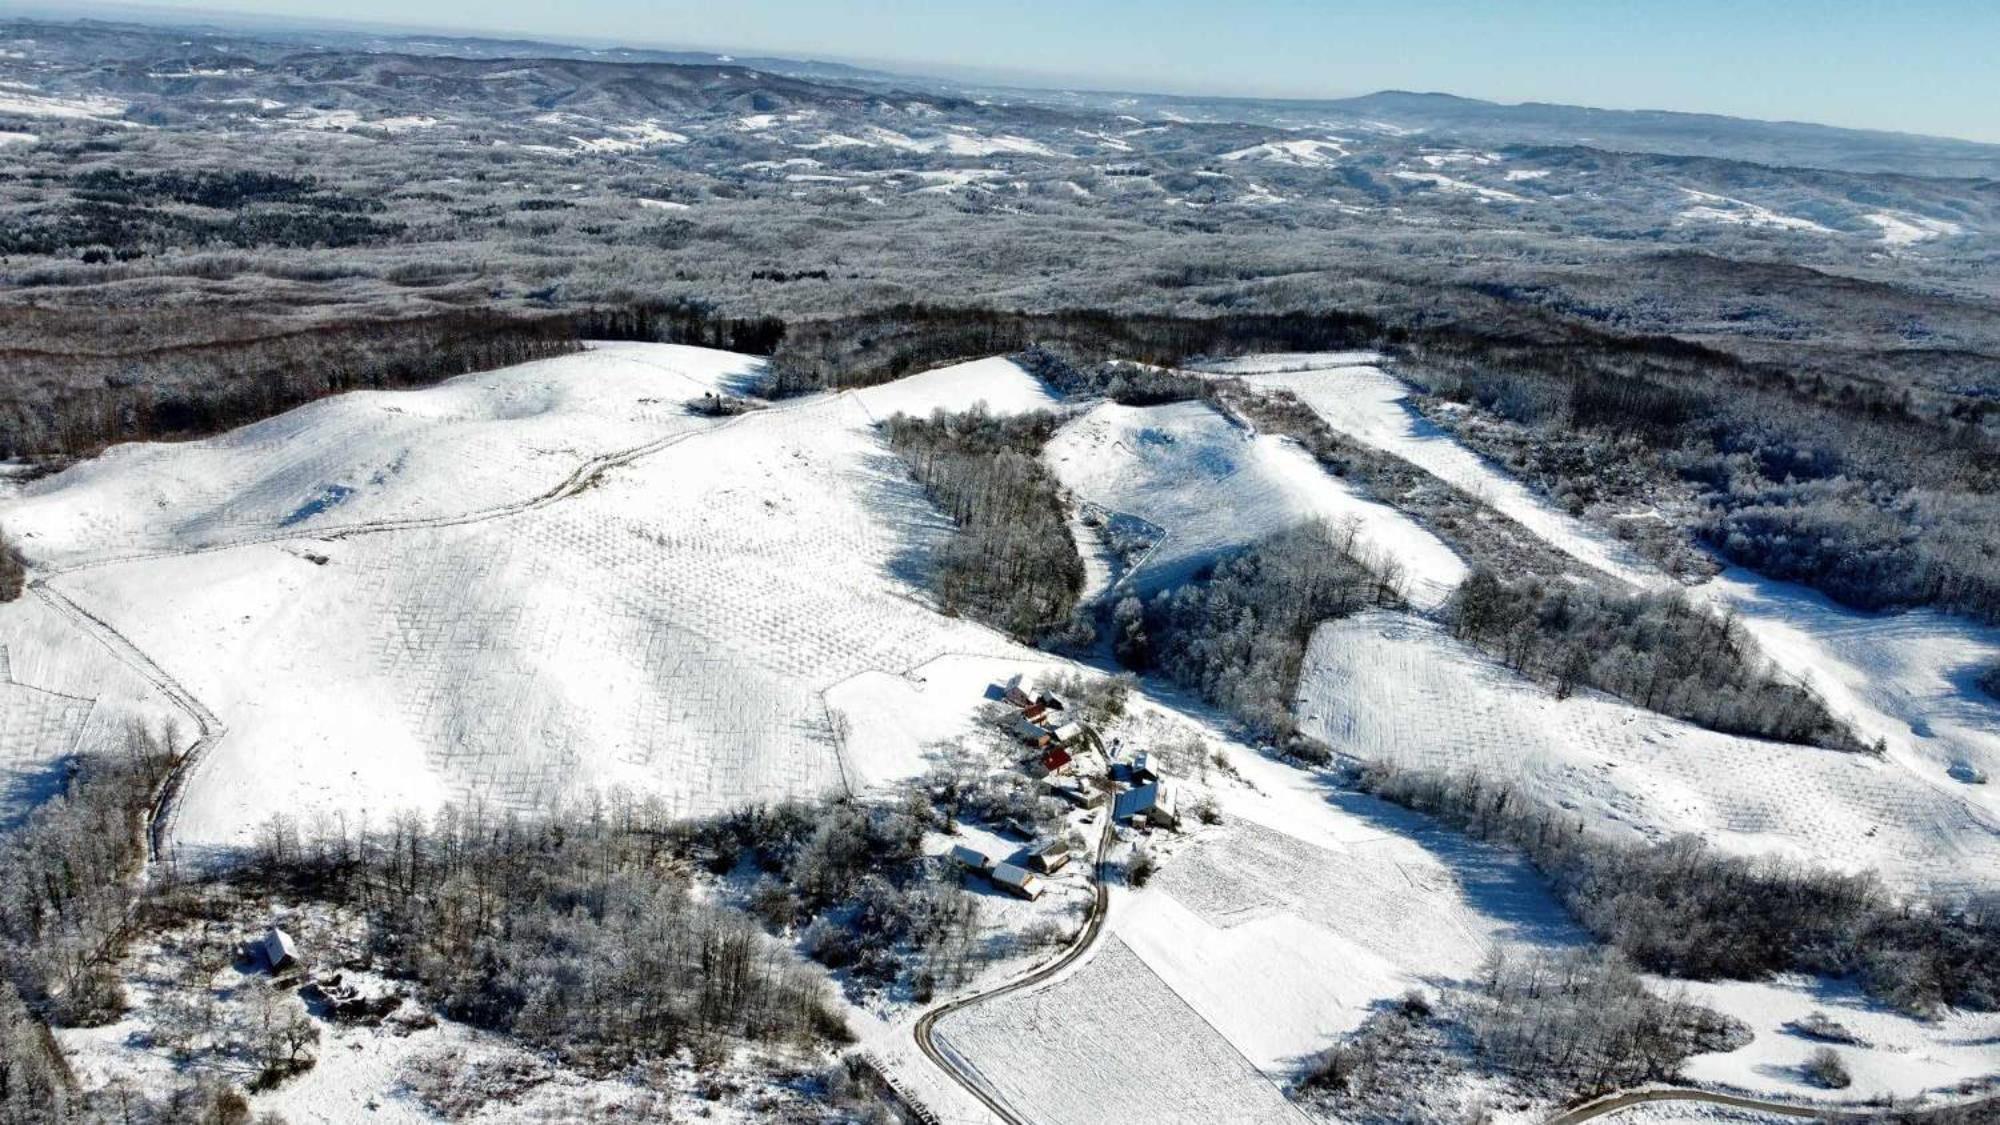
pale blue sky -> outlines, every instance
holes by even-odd
[[[1404,0],[1400,3],[1293,0],[892,0],[839,4],[776,0],[143,0],[150,7],[343,20],[653,46],[709,48],[829,59],[1049,85],[1301,97],[1341,96],[1388,88],[1437,90],[1503,101],[1542,100],[1615,108],[1662,108],[1941,134],[2000,142],[2000,0],[1646,0]]]

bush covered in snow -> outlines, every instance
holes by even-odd
[[[1809,1083],[1825,1089],[1844,1089],[1851,1085],[1852,1078],[1839,1053],[1829,1047],[1822,1046],[1813,1050],[1802,1067],[1802,1072]]]
[[[0,529],[0,602],[7,602],[19,597],[25,587],[25,564],[18,550]]]
[[[1383,1003],[1354,1034],[1310,1060],[1300,1080],[1301,1089],[1345,1120],[1456,1120],[1455,1075],[1471,1074],[1491,1079],[1518,1096],[1559,1102],[1644,1083],[1676,1080],[1685,1059],[1700,1052],[1732,1049],[1748,1041],[1748,1031],[1736,1022],[1677,996],[1655,994],[1616,952],[1581,950],[1564,953],[1492,954],[1478,981],[1444,988],[1433,998],[1413,989],[1397,1001]],[[1417,1116],[1403,1116],[1402,1103],[1422,1107]],[[1429,1105],[1429,1096],[1443,1092],[1449,1104]]]

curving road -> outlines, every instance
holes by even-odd
[[[1638,1105],[1661,1102],[1683,1102],[1707,1104],[1748,1110],[1785,1117],[1837,1122],[1882,1121],[1881,1110],[1806,1106],[1689,1088],[1659,1088],[1612,1094],[1562,1112],[1548,1119],[1547,1125],[1576,1125]],[[1986,1107],[2000,1111],[2000,1097],[1990,1097],[1973,1101],[1905,1111],[1905,1120],[1918,1121],[1944,1113]]]
[[[1091,909],[1076,939],[1054,960],[1006,984],[940,1004],[923,1015],[914,1026],[914,1040],[923,1054],[1007,1125],[1031,1125],[1025,1120],[960,1067],[954,1057],[938,1048],[933,1040],[936,1023],[951,1013],[1044,983],[1084,957],[1101,935],[1109,908],[1109,892],[1106,877],[1106,860],[1114,834],[1114,815],[1109,803],[1102,808],[1103,825],[1093,862],[1093,898]]]

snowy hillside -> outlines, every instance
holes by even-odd
[[[1105,402],[1071,422],[1049,444],[1044,456],[1064,485],[1083,499],[1115,512],[1136,516],[1166,531],[1164,537],[1128,579],[1134,592],[1144,595],[1182,583],[1232,550],[1313,519],[1354,526],[1361,552],[1402,566],[1409,598],[1421,606],[1436,606],[1467,573],[1463,562],[1441,541],[1396,510],[1361,497],[1319,467],[1295,442],[1271,434],[1252,434],[1201,402],[1137,408]]]
[[[1595,822],[1657,838],[1692,832],[1728,849],[1754,854],[1771,852],[1855,870],[1874,868],[1895,884],[1951,894],[2000,888],[2000,830],[1986,811],[1951,791],[1932,786],[1890,761],[1718,734],[1583,691],[1564,700],[1506,671],[1430,623],[1397,614],[1369,613],[1319,627],[1300,689],[1299,717],[1310,734],[1357,758],[1510,778],[1549,802],[1580,811]]]
[[[932,613],[919,592],[925,557],[946,527],[874,437],[872,418],[981,401],[1000,411],[1046,404],[1045,392],[1011,363],[964,364],[860,394],[810,399],[716,423],[681,413],[682,399],[752,373],[743,357],[684,348],[626,346],[460,380],[430,391],[344,396],[265,423],[293,440],[235,434],[196,446],[139,449],[48,480],[7,510],[46,557],[85,559],[122,527],[159,545],[207,546],[222,531],[296,538],[89,568],[56,577],[53,584],[116,627],[215,711],[229,732],[195,764],[175,811],[174,841],[191,846],[244,843],[270,814],[386,817],[456,797],[524,810],[610,786],[626,787],[691,815],[754,801],[838,791],[919,768],[871,756],[866,777],[845,763],[822,690],[867,671],[899,672],[946,652],[1016,653],[986,629]],[[562,503],[466,520],[562,482],[590,457],[623,447],[643,450]],[[350,480],[356,486],[341,520],[325,513],[280,532],[289,504]],[[231,464],[251,503],[188,487],[204,459]],[[385,417],[395,422],[387,438],[354,443]],[[396,522],[415,513],[448,518],[434,528]]]

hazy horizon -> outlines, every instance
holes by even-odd
[[[2000,74],[1984,63],[1978,44],[2000,41],[2000,9],[1932,0],[1890,12],[1841,1],[1792,17],[1777,4],[1724,6],[1719,0],[1695,0],[1665,12],[1603,13],[1588,5],[1539,0],[1500,14],[1461,0],[1430,0],[1420,6],[1348,5],[1339,11],[1282,0],[1260,0],[1222,12],[1184,0],[1144,5],[1117,0],[1075,8],[1034,0],[1001,12],[963,3],[873,3],[862,12],[829,12],[790,0],[708,9],[680,0],[642,6],[629,0],[585,0],[560,15],[520,0],[495,0],[475,7],[452,0],[357,0],[337,6],[325,0],[267,0],[253,10],[214,0],[138,0],[98,5],[18,5],[14,12],[49,17],[98,15],[158,22],[220,20],[243,26],[323,25],[391,33],[536,38],[575,45],[784,56],[989,84],[1212,97],[1330,99],[1388,90],[1439,92],[1507,104],[1547,102],[1616,110],[1668,111],[1901,132],[2000,144],[2000,121],[1983,108],[2000,103]],[[1420,54],[1406,51],[1414,32],[1425,36]]]

